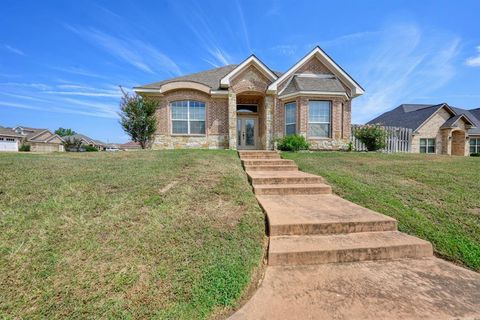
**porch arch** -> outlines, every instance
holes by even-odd
[[[452,139],[451,140],[451,153],[452,155],[461,156],[465,156],[466,146],[466,132],[462,130],[453,130],[451,134]]]

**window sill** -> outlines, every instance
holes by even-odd
[[[310,140],[331,140],[334,138],[328,137],[308,137],[305,139]]]
[[[204,134],[171,134],[172,137],[205,137],[208,135]]]

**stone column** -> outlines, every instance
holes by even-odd
[[[237,109],[236,94],[230,89],[229,88],[228,101],[228,108],[229,138],[229,149],[236,150],[237,148]]]
[[[274,98],[272,95],[268,95],[266,96],[265,97],[265,101],[264,105],[265,109],[265,147],[268,150],[273,150],[274,145],[273,144],[273,138],[274,134],[273,130],[273,118],[274,102]]]

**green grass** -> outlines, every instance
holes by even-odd
[[[250,189],[236,153],[228,151],[185,151],[173,151],[64,154],[0,154],[0,318],[119,318],[200,319],[213,317],[233,307],[244,292],[261,262],[264,250],[264,217]]]
[[[480,158],[437,156],[428,155],[330,152],[313,152],[311,153],[282,153],[284,158],[295,160],[301,170],[323,176],[333,187],[334,192],[351,201],[395,218],[399,221],[399,230],[432,241],[436,254],[480,272]]]

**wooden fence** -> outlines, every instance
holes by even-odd
[[[386,146],[382,151],[390,153],[405,152],[411,152],[413,130],[408,128],[386,126],[382,127],[387,131]],[[355,128],[362,127],[362,125],[352,125],[352,129],[351,140],[355,151],[366,151],[366,147],[361,141],[356,138],[354,134]]]

